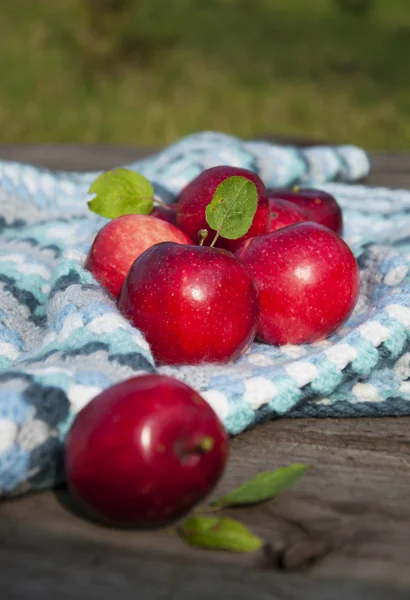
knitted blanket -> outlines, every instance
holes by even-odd
[[[276,347],[255,343],[237,364],[157,368],[144,337],[120,315],[113,300],[81,265],[96,233],[107,221],[87,210],[88,187],[99,173],[55,173],[16,163],[0,162],[0,496],[6,497],[53,486],[63,481],[63,448],[65,436],[76,413],[100,391],[118,381],[142,373],[158,371],[179,378],[198,390],[217,412],[230,434],[236,434],[263,420],[281,417],[397,416],[410,414],[410,361],[409,344],[410,322],[410,192],[351,185],[368,174],[370,166],[366,153],[353,146],[298,148],[284,147],[265,142],[245,142],[223,134],[203,132],[183,139],[160,153],[126,166],[138,171],[153,182],[156,194],[163,202],[172,202],[179,190],[205,168],[223,163],[249,168],[259,173],[269,188],[299,183],[319,186],[335,195],[345,212],[345,238],[355,252],[361,271],[361,296],[350,320],[329,339],[310,345]]]

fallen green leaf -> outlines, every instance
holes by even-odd
[[[230,239],[236,239],[242,237],[250,229],[257,207],[257,192],[255,184],[244,177],[240,176],[233,176],[225,180],[217,187],[212,200],[206,208],[206,220],[209,226],[217,232],[217,236],[221,236]]]
[[[196,516],[186,519],[181,528],[181,534],[183,539],[191,545],[204,548],[221,550],[244,553],[256,551],[263,546],[263,541],[238,521],[226,518],[220,518]]]
[[[89,194],[95,194],[95,197],[87,204],[90,210],[100,215],[111,219],[128,214],[149,214],[153,207],[153,201],[154,191],[150,182],[144,177],[138,173],[124,168],[120,168],[105,172],[98,176],[89,189]]]
[[[310,465],[296,463],[289,466],[272,471],[262,472],[241,486],[212,502],[211,505],[220,508],[242,505],[249,505],[259,503],[265,501],[274,497],[281,492],[295,484],[304,474],[308,469]]]

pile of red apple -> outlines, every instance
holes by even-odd
[[[97,235],[87,258],[86,266],[100,283],[118,300],[119,309],[145,336],[158,364],[192,364],[235,361],[249,348],[255,338],[267,344],[308,343],[327,337],[343,324],[353,310],[359,294],[359,270],[352,252],[341,236],[343,226],[341,209],[332,195],[313,189],[266,189],[261,179],[253,171],[221,165],[204,171],[182,191],[175,205],[155,207],[150,214],[124,214],[110,221]],[[67,478],[71,489],[89,511],[111,524],[145,526],[163,525],[181,517],[211,491],[222,474],[228,455],[227,436],[217,416],[207,402],[185,384],[165,376],[145,375],[120,383],[103,392],[79,413],[69,433],[66,449]],[[224,237],[210,227],[207,210],[224,181],[235,177],[250,181],[255,198],[255,210],[247,231],[238,236]]]
[[[235,361],[247,350],[255,338],[268,344],[309,343],[328,336],[343,324],[355,306],[359,291],[359,274],[356,261],[350,249],[340,236],[343,226],[341,210],[334,197],[322,191],[302,188],[267,190],[259,177],[249,170],[221,165],[204,171],[182,191],[175,205],[155,207],[150,215],[128,214],[114,219],[97,234],[85,265],[118,300],[119,309],[145,336],[158,363],[167,364],[191,364]],[[220,183],[234,176],[246,178],[256,186],[257,208],[248,232],[236,239],[216,238],[206,219],[206,211]]]

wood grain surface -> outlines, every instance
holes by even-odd
[[[410,598],[410,418],[384,419],[284,419],[262,425],[232,440],[230,464],[216,493],[225,492],[260,471],[299,461],[311,463],[311,471],[293,488],[276,499],[256,508],[231,510],[225,514],[240,519],[266,540],[264,551],[248,555],[203,551],[187,547],[172,531],[140,532],[121,532],[100,527],[83,519],[72,505],[64,489],[32,495],[0,504],[0,600],[59,596],[60,600],[71,599],[104,600],[109,598],[169,600],[208,599],[255,599],[392,600]],[[124,164],[147,152],[133,148],[58,146],[0,146],[0,157],[60,169],[99,169]],[[391,187],[410,187],[410,156],[372,153],[373,173],[368,182]]]
[[[107,169],[125,164],[155,152],[156,148],[145,148],[129,146],[78,145],[70,144],[63,145],[9,144],[0,144],[0,159],[23,162],[52,169],[87,171],[90,170]],[[366,183],[370,185],[376,185],[399,188],[410,188],[410,156],[405,154],[377,152],[369,152],[372,165],[372,172]],[[305,146],[309,146],[325,142],[319,140],[300,138],[290,138],[282,136],[259,136],[259,139],[270,139],[278,143]]]

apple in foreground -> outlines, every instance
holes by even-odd
[[[175,226],[177,226],[176,217],[176,211],[177,203],[166,205],[156,205],[151,212],[150,215],[163,220],[170,223]]]
[[[191,240],[183,232],[173,225],[150,215],[136,214],[128,214],[116,218],[109,222],[100,230],[95,238],[84,265],[92,273],[99,283],[105,287],[114,297],[118,298],[127,274],[135,259],[151,246],[159,242],[170,241],[181,244],[192,244]]]
[[[195,364],[205,362],[223,363],[236,360],[248,349],[254,338],[259,313],[257,293],[254,281],[247,267],[228,251],[218,248],[182,245],[164,242],[151,247],[134,262],[125,281],[119,300],[119,309],[145,336],[157,361],[163,364]]]
[[[325,226],[339,234],[343,232],[343,217],[341,208],[334,197],[330,194],[324,191],[311,188],[295,187],[290,189],[284,188],[272,189],[268,191],[269,198],[281,199],[293,203],[308,213],[310,220],[316,222]]]
[[[257,191],[258,205],[252,224],[248,232],[240,238],[231,240],[219,237],[216,242],[216,246],[225,248],[231,251],[235,251],[245,239],[265,233],[267,229],[268,211],[267,192],[263,182],[257,174],[247,169],[230,166],[217,166],[205,170],[186,186],[179,196],[177,204],[177,225],[194,241],[198,241],[198,230],[207,229],[209,233],[204,245],[209,245],[213,240],[215,231],[209,227],[206,221],[205,211],[207,206],[212,200],[217,187],[226,179],[235,176],[245,177],[254,183]]]
[[[273,232],[293,224],[311,220],[307,212],[295,204],[281,199],[277,199],[273,197],[268,198],[269,211],[267,233]]]
[[[257,337],[262,342],[279,345],[289,343],[296,344],[313,342],[328,336],[342,325],[352,312],[358,299],[360,284],[358,265],[351,250],[338,234],[319,224],[310,222],[303,222],[246,241],[237,252],[238,257],[249,267],[253,275],[259,292],[260,314]]]
[[[76,417],[67,437],[65,451],[66,474],[69,489],[89,515],[107,524],[120,527],[160,527],[179,519],[211,492],[223,472],[228,456],[228,439],[222,424],[210,405],[197,393],[185,384],[170,377],[153,374],[137,376],[110,387],[92,400]]]

